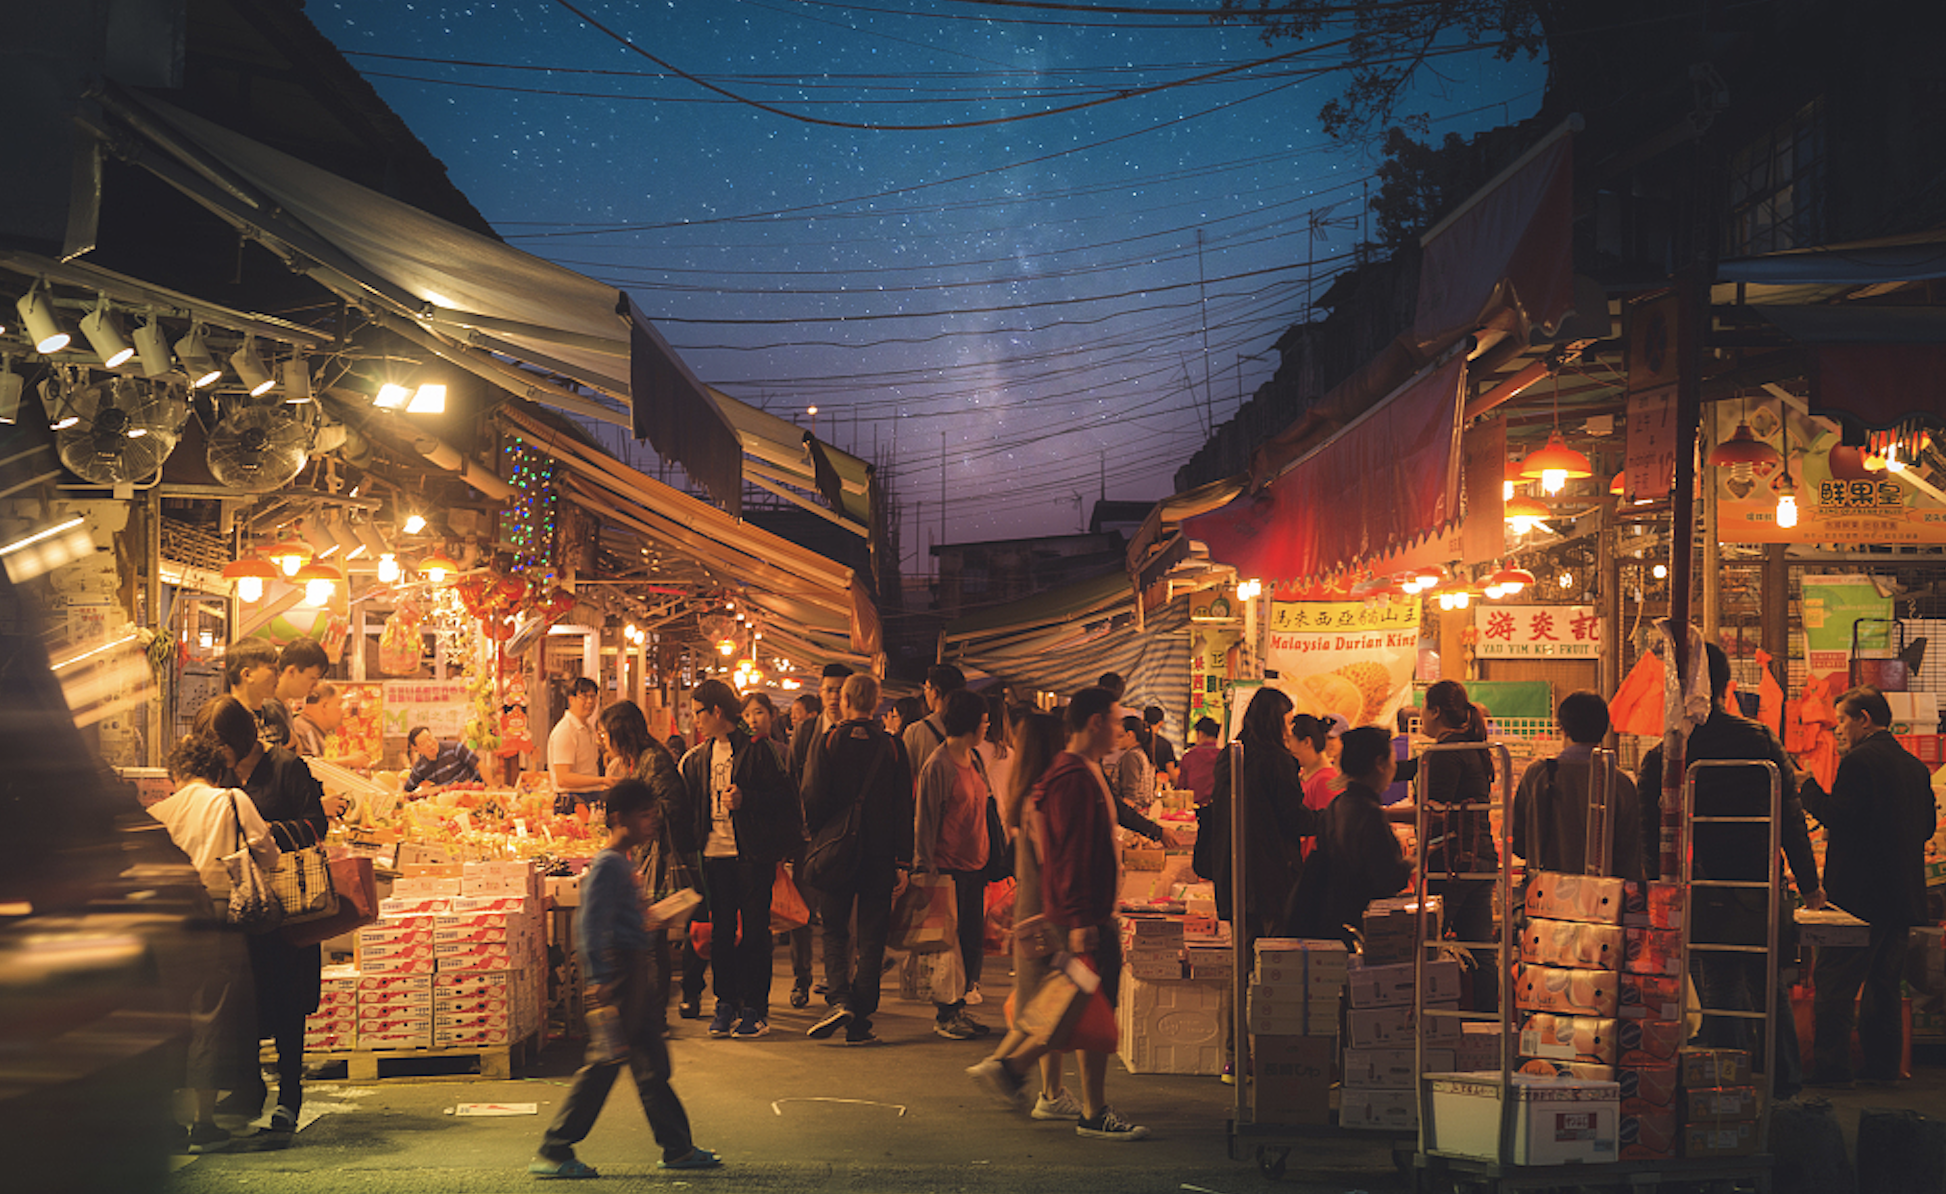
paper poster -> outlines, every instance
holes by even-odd
[[[1400,598],[1368,603],[1355,600],[1274,600],[1271,605],[1266,670],[1277,675],[1267,680],[1290,695],[1296,712],[1342,716],[1353,725],[1387,723],[1407,699],[1419,648],[1421,604],[1417,598]]]
[[[1782,453],[1788,444],[1788,470],[1780,463],[1739,466],[1705,466],[1701,480],[1716,487],[1718,538],[1726,543],[1946,544],[1946,475],[1917,461],[1897,469],[1868,467],[1864,451],[1840,444],[1838,425],[1772,402],[1718,402],[1712,410],[1714,443],[1727,442],[1746,418],[1753,437]],[[1788,493],[1796,499],[1796,525],[1779,525],[1779,499]]]
[[[1852,650],[1854,626],[1861,618],[1868,621],[1856,626],[1859,649],[1883,653],[1890,648],[1889,622],[1870,619],[1890,619],[1894,610],[1891,598],[1882,594],[1871,577],[1863,575],[1809,575],[1802,577],[1802,620],[1805,634],[1807,670],[1814,676],[1847,670]]]
[[[1676,387],[1665,386],[1651,391],[1630,394],[1627,398],[1625,491],[1632,499],[1641,500],[1661,498],[1669,495],[1675,471],[1677,431],[1675,415]]]
[[[327,739],[326,754],[327,761],[341,759],[364,760],[378,757],[383,747],[384,723],[383,685],[376,683],[335,682],[341,694],[342,722],[335,734]]]
[[[1474,620],[1476,631],[1475,654],[1477,658],[1596,658],[1599,641],[1599,619],[1592,605],[1513,606],[1490,603],[1476,606]]]
[[[1221,725],[1227,724],[1227,698],[1235,672],[1235,653],[1242,634],[1241,613],[1228,589],[1208,589],[1191,597],[1189,633],[1190,639],[1189,727],[1206,716]]]
[[[468,682],[464,680],[443,681],[388,681],[383,683],[382,719],[386,736],[403,738],[413,726],[426,725],[441,739],[458,739],[471,713],[472,702]]]

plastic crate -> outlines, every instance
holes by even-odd
[[[1908,751],[1930,768],[1937,768],[1946,764],[1946,735],[1936,734],[1909,734],[1895,736],[1898,742]]]

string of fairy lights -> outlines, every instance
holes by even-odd
[[[551,559],[559,522],[555,481],[560,467],[552,457],[530,446],[522,438],[514,437],[507,446],[509,469],[506,480],[517,490],[517,496],[508,504],[502,519],[502,540],[512,547],[520,565],[526,567],[546,565]]]

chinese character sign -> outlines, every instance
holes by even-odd
[[[1235,678],[1235,654],[1242,632],[1240,613],[1224,590],[1206,590],[1192,598],[1188,633],[1190,637],[1190,661],[1189,726],[1207,716],[1222,726],[1227,724],[1226,697],[1230,684]]]
[[[388,681],[383,684],[383,723],[386,736],[403,738],[414,725],[426,725],[441,739],[458,738],[465,723],[471,706],[468,681],[460,680],[444,681]]]
[[[326,759],[370,760],[377,758],[383,746],[384,729],[383,708],[383,686],[378,683],[335,682],[342,696],[341,703],[343,719],[336,733],[327,740]]]
[[[1406,701],[1417,656],[1421,603],[1413,598],[1368,603],[1356,601],[1273,601],[1271,609],[1266,667],[1277,675],[1269,681],[1291,696],[1297,712],[1341,716],[1353,725],[1385,722]]]
[[[1866,469],[1860,449],[1841,445],[1837,424],[1781,408],[1777,403],[1722,403],[1712,413],[1716,443],[1729,439],[1746,418],[1753,436],[1776,450],[1790,449],[1788,473],[1781,462],[1737,467],[1706,467],[1698,481],[1716,487],[1719,538],[1726,543],[1946,544],[1946,503],[1939,500],[1934,485],[1912,467],[1902,472]],[[1781,526],[1776,515],[1780,496],[1794,495],[1797,509],[1796,526]]]
[[[1814,676],[1848,670],[1855,630],[1859,649],[1884,653],[1890,649],[1889,620],[1894,612],[1892,598],[1880,592],[1872,577],[1864,575],[1808,575],[1802,578],[1802,611],[1808,671]]]
[[[1673,481],[1676,458],[1677,431],[1675,415],[1675,386],[1665,386],[1651,391],[1630,394],[1627,401],[1625,491],[1638,501],[1668,496]]]
[[[1599,620],[1592,605],[1516,606],[1484,604],[1475,607],[1476,656],[1480,658],[1595,658],[1600,637]]]

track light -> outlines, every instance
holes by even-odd
[[[254,337],[246,336],[241,347],[229,357],[231,367],[242,381],[251,398],[259,397],[266,393],[276,384],[257,351]]]
[[[17,301],[16,308],[28,333],[28,340],[33,343],[37,352],[47,354],[61,351],[69,345],[72,337],[59,326],[51,305],[38,285],[33,287]]]
[[[355,558],[366,550],[365,546],[342,515],[332,515],[326,518],[324,525],[325,531],[335,542],[342,553],[339,558],[347,561]]]
[[[412,393],[404,386],[389,382],[382,385],[374,399],[374,406],[383,409],[399,409],[406,405]]]
[[[18,409],[24,386],[24,379],[12,370],[12,357],[0,357],[0,424],[12,425],[16,422]]]
[[[174,365],[164,331],[152,317],[134,332],[134,342],[144,376],[152,378],[168,373]]]
[[[435,414],[444,412],[446,400],[446,386],[442,384],[422,384],[416,390],[406,408],[406,413],[424,413]]]
[[[374,559],[380,559],[391,552],[391,548],[370,520],[361,519],[349,522],[350,529],[357,538],[365,554]]]
[[[116,369],[128,362],[135,354],[135,349],[123,335],[118,317],[111,311],[104,298],[81,322],[80,329],[90,345],[101,358],[105,369]]]
[[[215,362],[206,344],[202,324],[192,325],[188,335],[175,343],[175,353],[189,379],[190,388],[199,389],[215,383],[222,375],[222,370]]]
[[[314,401],[307,359],[300,355],[282,363],[281,370],[285,404],[300,404]]]

